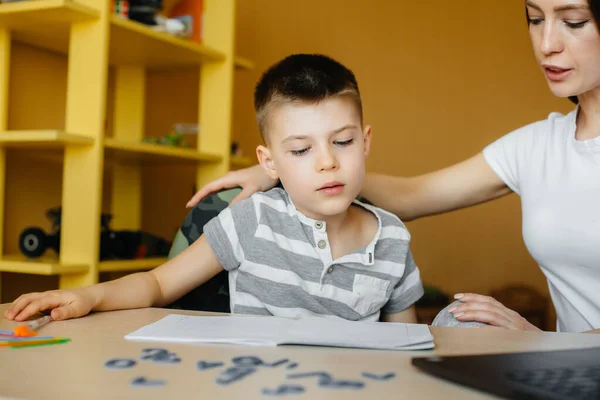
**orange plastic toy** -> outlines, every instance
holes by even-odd
[[[52,318],[49,314],[36,320],[28,324],[24,325],[19,325],[14,329],[13,334],[20,337],[26,337],[37,336],[37,330],[51,321],[52,321]]]

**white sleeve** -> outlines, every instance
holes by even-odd
[[[536,133],[545,131],[545,125],[546,121],[540,121],[515,130],[491,143],[483,149],[483,155],[487,163],[498,176],[511,190],[520,195],[521,193],[521,184],[525,170],[530,162],[532,151],[536,141]]]

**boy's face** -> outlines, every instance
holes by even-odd
[[[258,159],[265,170],[273,178],[279,178],[298,210],[310,218],[319,220],[344,213],[362,188],[365,174],[365,159],[370,149],[371,129],[367,126],[363,131],[359,114],[355,103],[349,98],[342,96],[329,98],[318,103],[298,102],[286,103],[273,107],[268,117],[268,147],[261,146],[257,148]]]

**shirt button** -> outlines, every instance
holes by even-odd
[[[333,267],[329,267],[327,271],[327,273],[330,273],[328,274],[332,273],[333,269]]]
[[[327,244],[325,240],[320,240],[318,243],[318,247],[321,249],[324,249],[325,248]]]
[[[323,223],[321,221],[317,221],[315,224],[315,228],[317,229],[321,229],[323,227]]]

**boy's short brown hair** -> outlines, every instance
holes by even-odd
[[[362,104],[357,82],[354,74],[340,63],[327,56],[318,54],[295,54],[287,57],[271,67],[264,73],[255,88],[254,101],[256,117],[261,136],[266,143],[268,139],[267,131],[269,111],[276,105],[294,101],[317,102],[335,96],[349,96],[354,100],[362,123]]]

